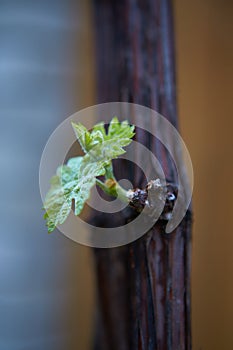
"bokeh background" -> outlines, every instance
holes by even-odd
[[[95,276],[91,250],[70,241],[58,232],[48,236],[43,222],[38,182],[38,171],[41,153],[50,134],[63,119],[80,109],[95,104],[95,63],[91,1],[62,0],[58,1],[0,0],[0,106],[1,126],[0,130],[1,184],[0,305],[0,350],[59,350],[72,349],[89,350],[92,341],[95,303]],[[233,191],[231,181],[233,177],[232,146],[233,109],[232,96],[233,28],[232,24],[233,4],[230,0],[174,0],[174,8],[177,72],[177,91],[181,132],[191,154],[195,174],[192,287],[193,350],[233,350],[233,232],[231,223]]]

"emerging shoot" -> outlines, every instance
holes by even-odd
[[[129,202],[128,192],[119,185],[114,176],[112,165],[112,160],[125,153],[124,147],[130,144],[134,135],[134,126],[129,125],[128,121],[119,122],[118,118],[114,117],[109,124],[108,131],[105,130],[104,123],[97,123],[90,132],[80,123],[71,122],[78,141],[84,153],[82,156],[69,159],[66,165],[59,166],[57,170],[56,175],[51,178],[51,186],[46,196],[44,206],[45,213],[44,217],[46,220],[49,233],[53,231],[57,225],[64,223],[72,209],[72,203],[74,200],[74,211],[75,215],[79,215],[90,195],[91,188],[96,184],[105,192],[110,195],[116,197],[125,202]],[[98,176],[104,176],[104,181],[99,180]]]

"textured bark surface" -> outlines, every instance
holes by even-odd
[[[190,253],[191,231],[191,216],[189,211],[179,227],[169,235],[165,234],[165,222],[160,221],[142,238],[126,246],[110,249],[96,249],[97,285],[99,302],[95,350],[137,350],[172,349],[176,350],[191,349],[190,304]],[[172,12],[169,0],[125,0],[119,1],[95,0],[94,5],[94,13],[96,36],[98,102],[123,101],[136,103],[153,108],[165,116],[177,128],[175,84]],[[160,161],[167,179],[176,183],[176,174],[174,166],[164,146],[157,140],[141,130],[137,130],[136,139],[153,152]],[[138,168],[132,165],[128,166],[122,161],[121,167],[117,167],[116,171],[119,179],[127,166],[128,176],[135,186],[141,188],[145,187],[145,180]],[[118,225],[124,224],[125,217],[119,215],[114,218]],[[95,219],[101,225],[107,225],[106,219],[100,216]]]

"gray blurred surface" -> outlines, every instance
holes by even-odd
[[[86,92],[91,75],[87,58],[83,67],[84,58],[89,53],[90,43],[86,29],[85,14],[87,10],[82,0],[76,6],[72,0],[50,1],[0,0],[0,115],[1,119],[0,138],[1,184],[0,209],[1,214],[0,277],[0,350],[47,350],[86,349],[88,340],[79,325],[80,321],[84,329],[88,321],[88,311],[91,306],[91,299],[85,285],[90,278],[90,267],[76,269],[78,264],[83,261],[88,253],[87,249],[81,248],[58,233],[48,235],[42,217],[42,204],[39,192],[38,171],[41,153],[48,137],[55,127],[67,116],[90,103]],[[87,307],[80,302],[84,293]]]

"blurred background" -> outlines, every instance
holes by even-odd
[[[0,293],[0,350],[57,350],[72,349],[88,350],[92,341],[95,303],[95,278],[91,250],[69,240],[58,232],[48,235],[43,221],[38,181],[38,171],[41,154],[49,135],[62,120],[79,110],[95,103],[95,65],[91,1],[62,0],[58,1],[0,0],[0,97],[1,133],[0,141],[1,165],[1,198]],[[233,3],[229,0],[210,0],[200,1],[174,0],[177,73],[177,88],[181,133],[189,149],[193,163],[195,176],[192,281],[193,350],[233,350],[232,320],[233,316],[233,235],[231,221],[233,190],[230,182],[233,175],[232,150],[232,64],[233,60],[232,39],[233,32],[232,21]]]

